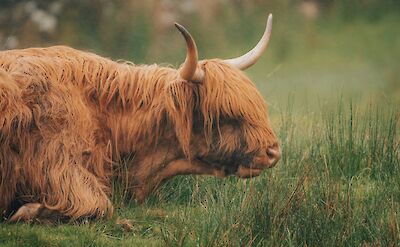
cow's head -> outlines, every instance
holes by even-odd
[[[185,81],[192,84],[195,91],[194,95],[193,128],[190,147],[190,158],[206,166],[221,171],[215,174],[229,175],[233,174],[244,178],[257,176],[266,168],[274,167],[280,157],[280,148],[274,132],[271,128],[267,114],[267,107],[263,98],[252,82],[242,71],[255,64],[267,47],[272,28],[272,15],[269,15],[265,31],[260,41],[252,50],[240,57],[226,60],[215,59],[198,61],[196,45],[192,37],[184,27],[178,24],[175,25],[185,38],[188,52],[185,61],[179,69],[179,75]]]
[[[140,166],[132,166],[132,172],[134,193],[137,200],[141,201],[162,182],[175,175],[194,174],[206,174],[220,176],[234,175],[244,178],[259,176],[263,170],[274,166],[280,158],[280,148],[274,132],[271,128],[267,114],[267,107],[263,98],[252,82],[243,72],[257,61],[267,46],[270,37],[272,26],[272,16],[269,15],[265,32],[258,44],[251,51],[240,57],[228,60],[212,59],[198,61],[196,45],[192,37],[186,29],[177,23],[176,26],[185,38],[188,52],[185,61],[178,70],[168,69],[169,73],[164,73],[165,89],[162,100],[167,112],[169,127],[164,128],[163,138],[157,140],[157,148],[149,150],[144,149],[135,154],[135,160],[141,160]],[[174,148],[179,143],[182,148]]]

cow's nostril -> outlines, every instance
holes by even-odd
[[[268,148],[267,150],[267,154],[270,160],[271,164],[271,166],[274,166],[279,160],[281,156],[281,152],[280,148],[278,144],[274,144],[274,145]]]
[[[253,158],[253,167],[259,169],[270,168],[276,165],[276,164],[279,160],[281,156],[281,153],[280,148],[278,144],[275,144],[271,146],[266,150]]]

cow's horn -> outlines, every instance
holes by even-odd
[[[244,70],[255,64],[265,50],[268,44],[271,35],[272,27],[272,14],[269,14],[267,21],[266,28],[264,33],[261,39],[255,47],[251,50],[245,54],[239,57],[225,60],[225,62],[239,69]]]
[[[197,82],[201,82],[202,81],[204,77],[204,73],[201,69],[197,69],[198,57],[197,47],[195,42],[194,40],[188,31],[181,25],[177,23],[175,23],[176,28],[179,30],[185,39],[187,47],[187,53],[185,61],[179,71],[181,77],[185,80]]]

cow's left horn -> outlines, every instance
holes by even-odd
[[[176,28],[179,30],[185,39],[187,47],[187,53],[185,61],[179,71],[181,78],[188,81],[200,82],[202,81],[204,77],[204,73],[201,69],[197,69],[198,59],[198,55],[196,43],[188,31],[181,25],[177,23],[175,23]]]
[[[255,64],[265,50],[268,44],[271,35],[272,29],[272,14],[269,14],[267,22],[265,31],[261,39],[255,47],[251,50],[245,54],[239,57],[231,59],[225,60],[225,62],[239,69],[244,70]]]

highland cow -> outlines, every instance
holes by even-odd
[[[0,52],[0,215],[12,222],[48,219],[60,219],[75,220],[88,217],[93,218],[110,217],[114,209],[110,201],[112,181],[122,174],[126,175],[127,187],[137,201],[142,201],[164,181],[176,175],[192,174],[222,176],[234,175],[245,178],[258,176],[265,168],[273,167],[279,159],[280,151],[276,137],[270,125],[265,102],[253,83],[242,71],[255,63],[267,47],[272,27],[272,16],[269,15],[265,33],[255,48],[240,57],[227,60],[214,59],[198,61],[196,44],[186,29],[179,24],[175,25],[184,37],[187,45],[186,60],[179,69],[154,65],[137,65],[126,62],[115,62],[97,55],[63,46],[4,51]],[[128,156],[135,157],[122,168],[121,161]],[[125,169],[126,173],[118,172]]]

